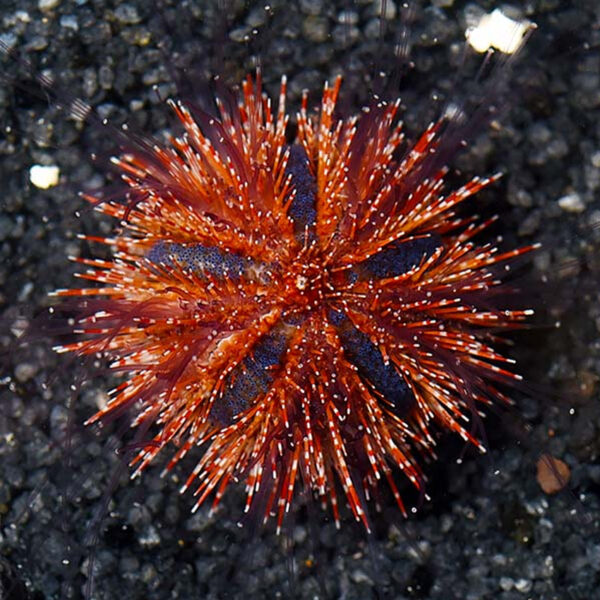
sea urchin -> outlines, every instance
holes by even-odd
[[[112,392],[108,404],[90,419],[90,423],[133,411],[133,425],[145,432],[133,462],[139,474],[170,441],[178,446],[166,469],[170,469],[195,445],[204,452],[182,489],[194,486],[198,507],[212,493],[216,507],[230,481],[246,481],[246,511],[257,510],[266,518],[275,513],[279,528],[300,484],[330,506],[339,524],[339,485],[354,517],[370,529],[366,503],[377,494],[381,478],[386,479],[403,513],[405,509],[394,479],[398,469],[421,491],[424,483],[417,455],[434,453],[433,425],[452,430],[477,446],[478,405],[508,401],[501,389],[521,379],[509,369],[512,361],[494,349],[500,330],[518,327],[532,312],[500,306],[512,288],[500,278],[509,261],[531,250],[530,246],[502,253],[493,245],[473,241],[491,222],[458,215],[457,206],[496,178],[476,178],[452,193],[444,193],[444,131],[451,116],[429,127],[414,145],[403,152],[403,136],[397,118],[399,103],[375,102],[357,118],[339,119],[335,113],[341,78],[325,88],[319,112],[310,115],[306,94],[297,118],[297,136],[291,144],[287,138],[286,81],[282,81],[277,113],[262,90],[260,74],[244,82],[240,104],[217,101],[217,118],[187,103],[170,103],[185,131],[164,146],[132,137],[130,147],[114,160],[127,187],[121,199],[86,198],[121,224],[114,237],[85,237],[114,248],[113,260],[75,258],[88,269],[79,276],[100,286],[55,291],[76,315],[71,331],[81,338],[57,349],[83,355],[104,354],[113,370],[127,373],[127,379]]]

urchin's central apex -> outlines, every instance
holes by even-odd
[[[325,298],[328,286],[328,275],[327,270],[317,263],[307,263],[299,261],[292,264],[285,281],[285,295],[287,299],[287,303],[296,309],[305,309],[316,308],[322,304]]]
[[[304,291],[306,288],[309,282],[309,280],[306,276],[302,275],[297,275],[296,278],[296,288],[300,291]]]

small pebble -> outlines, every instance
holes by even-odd
[[[329,34],[328,20],[323,17],[310,16],[312,17],[307,17],[303,23],[303,29],[305,37],[312,42],[317,43],[322,43],[326,41]]]
[[[532,585],[533,585],[531,581],[527,579],[522,578],[515,581],[515,589],[520,592],[522,593],[526,593],[530,591],[532,589]]]
[[[60,18],[60,23],[61,27],[75,31],[79,30],[78,22],[76,17],[72,15],[65,15]]]
[[[512,578],[508,577],[501,577],[499,582],[500,586],[503,591],[508,591],[512,590],[514,586],[514,582]]]
[[[585,209],[585,205],[579,194],[575,193],[565,195],[558,200],[558,204],[562,210],[566,212],[573,213],[582,213]]]
[[[39,0],[38,5],[39,10],[43,11],[47,11],[51,10],[55,8],[60,4],[60,0]]]
[[[15,368],[15,377],[19,382],[24,383],[28,381],[33,378],[38,371],[38,367],[31,363],[19,363]]]
[[[544,453],[537,461],[537,480],[543,491],[547,494],[555,494],[563,489],[567,484],[570,478],[570,470],[567,464],[563,461]]]
[[[382,16],[386,20],[392,20],[396,18],[397,12],[397,6],[393,0],[377,0],[374,3],[374,8],[375,12],[378,16]]]
[[[323,10],[323,0],[300,0],[300,8],[303,13],[310,15],[316,16],[322,14]]]
[[[120,23],[128,25],[140,23],[141,18],[136,7],[130,4],[125,3],[120,5],[119,5],[115,11],[115,16]]]

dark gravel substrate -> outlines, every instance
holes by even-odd
[[[349,520],[339,532],[324,518],[313,531],[302,509],[291,526],[298,576],[290,583],[284,539],[261,529],[253,535],[237,527],[241,498],[239,489],[227,495],[221,509],[210,518],[206,508],[191,516],[191,499],[176,492],[190,462],[166,479],[159,479],[159,465],[134,482],[119,472],[101,528],[94,522],[119,461],[113,450],[115,430],[98,434],[79,428],[110,384],[98,376],[77,395],[71,411],[67,408],[82,372],[66,358],[55,355],[45,340],[15,349],[9,345],[22,321],[49,304],[48,291],[73,284],[68,255],[90,252],[75,236],[77,232],[110,232],[110,223],[88,211],[78,220],[74,212],[83,206],[75,191],[101,185],[104,171],[87,158],[92,151],[107,156],[112,142],[22,88],[25,68],[5,59],[0,94],[0,304],[5,375],[0,388],[0,598],[71,599],[83,596],[93,555],[94,599],[289,598],[320,598],[319,573],[332,598],[374,598],[377,589],[391,598],[533,600],[590,600],[600,597],[600,406],[597,381],[600,370],[600,311],[598,284],[600,273],[600,9],[597,1],[531,0],[528,15],[539,27],[512,76],[512,105],[498,126],[481,136],[453,165],[462,169],[461,178],[503,170],[506,178],[481,197],[487,209],[501,212],[499,229],[509,245],[539,241],[545,245],[534,260],[535,274],[551,274],[543,321],[562,320],[560,330],[544,329],[519,337],[514,352],[537,392],[519,400],[521,419],[510,425],[506,418],[490,419],[488,458],[470,452],[457,464],[463,448],[456,440],[442,440],[439,463],[429,469],[432,499],[405,522],[389,502],[377,520],[373,547]],[[357,107],[372,87],[372,73],[390,67],[393,41],[400,30],[398,17],[387,21],[383,45],[373,3],[316,0],[270,1],[270,6],[232,1],[228,25],[222,17],[226,3],[181,1],[161,19],[147,0],[3,0],[0,7],[0,39],[59,81],[59,87],[92,102],[99,114],[158,136],[171,122],[168,110],[151,89],[157,83],[163,98],[174,90],[169,68],[190,65],[187,80],[200,83],[203,70],[217,67],[229,82],[238,81],[260,55],[267,87],[274,91],[282,73],[288,73],[292,107],[305,86],[318,94],[324,80],[343,70],[346,106]],[[466,17],[498,3],[439,0],[413,10],[411,28],[413,69],[405,76],[402,92],[407,130],[415,135],[449,99],[465,94],[474,69],[458,74]],[[541,451],[562,458],[571,468],[570,491],[547,497],[536,482],[535,465]],[[45,192],[28,183],[32,164],[59,164],[63,184]],[[72,431],[65,449],[63,431]],[[388,0],[389,12],[400,5]]]

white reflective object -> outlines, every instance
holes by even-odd
[[[60,175],[60,170],[58,166],[53,165],[49,166],[39,165],[33,165],[30,169],[29,175],[30,181],[34,186],[44,190],[55,186],[58,184]]]
[[[534,25],[529,21],[524,19],[520,21],[509,18],[499,9],[495,9],[492,13],[484,15],[476,26],[468,28],[465,34],[467,41],[476,52],[483,53],[493,48],[507,54],[512,54],[518,50],[522,44],[524,35]]]

